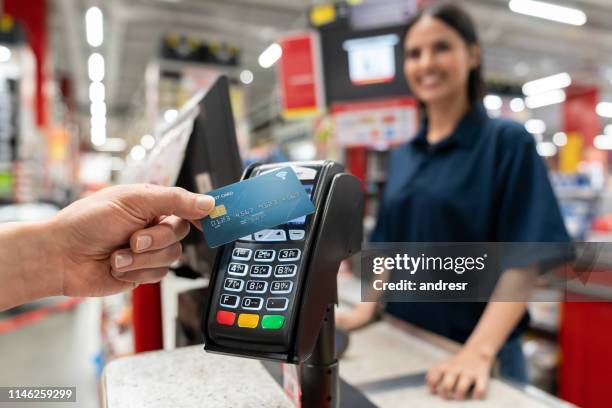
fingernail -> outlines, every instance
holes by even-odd
[[[136,245],[136,249],[140,251],[149,248],[152,244],[152,237],[148,235],[142,235],[137,238]]]
[[[121,253],[116,255],[115,262],[116,268],[119,269],[126,267],[132,264],[133,260],[133,258],[130,254],[126,253]]]
[[[121,279],[128,273],[124,272],[120,272],[112,271],[112,275],[116,278],[119,279]]]
[[[214,198],[210,196],[206,195],[201,195],[196,198],[196,204],[199,209],[204,211],[208,211],[212,209],[214,207],[215,203]]]

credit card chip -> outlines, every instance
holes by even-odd
[[[214,207],[214,208],[210,213],[209,215],[211,219],[213,219],[227,214],[227,211],[225,205],[221,204]]]

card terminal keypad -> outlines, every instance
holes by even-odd
[[[303,243],[294,241],[286,234],[282,234],[284,241],[271,239],[264,244],[262,237],[279,236],[272,230],[267,230],[263,234],[254,233],[257,242],[243,240],[237,241],[226,264],[224,284],[220,292],[220,296],[216,306],[218,310],[233,313],[233,319],[225,313],[217,314],[217,323],[226,326],[230,326],[245,330],[252,329],[275,330],[281,329],[285,324],[291,303],[295,297],[295,286],[303,249]]]

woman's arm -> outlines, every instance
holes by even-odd
[[[337,312],[335,315],[335,324],[341,329],[348,331],[359,329],[367,325],[373,321],[380,303],[382,294],[382,291],[375,291],[370,288],[370,292],[367,298],[373,301],[361,302],[347,312]],[[382,281],[388,281],[389,277],[389,271],[385,270],[379,277]]]
[[[473,386],[472,396],[476,398],[483,398],[487,389],[492,367],[498,352],[526,311],[527,299],[537,274],[534,268],[508,269],[501,276],[492,299],[487,305],[478,323],[463,347],[458,353],[449,359],[438,364],[429,370],[427,376],[427,382],[432,393],[439,393],[442,397],[460,399],[467,397],[469,389]]]
[[[477,398],[484,398],[487,389],[491,370],[496,357],[497,353],[526,310],[526,302],[490,302],[487,306],[477,325],[468,340],[459,352],[451,358],[438,364],[430,369],[427,374],[427,382],[431,392],[439,394],[444,398],[451,399],[462,399],[468,396],[469,389],[473,386],[472,397]]]

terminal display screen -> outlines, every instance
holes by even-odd
[[[304,225],[306,220],[306,216],[302,216],[292,220],[288,221],[287,225],[291,226],[300,225]],[[304,184],[304,188],[309,198],[312,199],[312,193],[314,185],[315,184]]]

